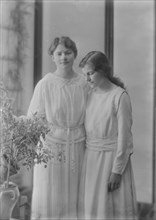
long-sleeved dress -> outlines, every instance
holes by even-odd
[[[34,169],[32,203],[32,214],[31,218],[34,220],[44,219],[45,220],[50,219],[48,220],[70,219],[77,219],[77,213],[78,191],[80,174],[84,153],[85,138],[84,119],[88,87],[83,76],[80,74],[76,77],[70,80],[64,79],[51,73],[48,73],[40,80],[35,88],[34,92],[28,111],[28,117],[33,113],[38,112],[46,115],[46,117],[51,126],[51,130],[46,137],[45,143],[51,150],[53,157],[49,162],[46,169],[43,164],[35,165]]]
[[[84,220],[85,219],[89,220],[90,219],[94,220],[98,219],[103,220],[125,219],[132,220],[137,219],[137,210],[136,195],[130,155],[133,153],[133,143],[131,130],[132,120],[132,112],[130,98],[126,91],[121,88],[114,85],[112,90],[108,92],[101,92],[92,91],[88,97],[88,100],[86,110],[86,118],[85,123],[87,139],[86,144],[86,149],[82,171],[82,177],[80,185],[79,210],[79,217]],[[108,182],[111,172],[117,173],[122,175],[120,188],[112,192],[108,192]]]

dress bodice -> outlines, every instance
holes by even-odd
[[[104,139],[110,137],[116,138],[118,134],[118,119],[117,114],[120,115],[121,113],[119,109],[119,104],[121,96],[125,96],[127,100],[128,96],[124,89],[119,88],[121,87],[114,86],[112,90],[108,92],[99,92],[91,91],[89,95],[86,110],[86,117],[85,124],[87,135],[88,137],[95,138]],[[128,115],[127,109],[125,107],[124,115]],[[131,119],[127,116],[127,120],[130,120],[130,124],[131,123]]]
[[[59,137],[59,136],[63,137],[65,129],[72,128],[81,127],[84,121],[86,102],[88,90],[87,84],[83,76],[80,74],[76,77],[70,80],[62,78],[51,73],[47,73],[38,83],[34,91],[34,94],[31,101],[28,112],[28,115],[37,111],[38,112],[46,115],[48,122],[54,126],[55,131],[55,135]],[[78,132],[77,136],[81,136],[81,131],[76,131]],[[83,129],[78,129],[81,130]]]

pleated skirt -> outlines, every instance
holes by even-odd
[[[103,151],[99,152],[86,149],[82,171],[80,187],[79,200],[79,219],[88,220],[137,220],[137,207],[136,194],[134,180],[133,172],[131,162],[131,158],[130,158],[122,176],[121,184],[119,188],[113,192],[108,192],[108,188],[107,186],[109,177],[111,173],[114,157],[115,156],[113,152],[107,152]]]
[[[77,219],[78,213],[78,193],[79,188],[80,176],[84,154],[84,147],[85,143],[84,142],[74,143],[74,167],[69,151],[69,156],[68,160],[60,160],[50,161],[45,169],[44,164],[35,165],[33,179],[34,179],[33,184],[32,205],[31,220],[55,220],[70,219],[74,220]],[[59,149],[64,149],[65,145],[63,146]]]

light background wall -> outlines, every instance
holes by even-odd
[[[131,97],[133,112],[133,125],[134,147],[133,164],[138,200],[142,202],[152,202],[152,169],[153,127],[153,119],[154,75],[154,1],[152,0],[144,1],[146,0],[115,0],[114,11],[114,28],[115,26],[114,35],[114,70],[116,74],[122,78],[126,85]]]

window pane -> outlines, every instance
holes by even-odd
[[[115,0],[114,9],[115,7],[114,22],[115,29],[114,36],[114,73],[121,77],[126,84],[131,97],[133,110],[133,127],[134,145],[133,166],[135,177],[136,186],[138,201],[145,202],[152,202],[152,149],[153,145],[152,141],[153,113],[153,95],[154,89],[153,85],[154,77],[154,50],[153,52],[154,44],[154,1],[128,1],[130,0],[121,1]]]
[[[85,54],[91,50],[104,50],[104,18],[105,4],[105,0],[99,1],[92,0],[86,1],[87,0],[75,1],[48,1],[44,0],[43,3],[43,75],[50,71],[54,71],[55,67],[48,55],[47,51],[53,39],[54,38],[62,35],[71,37],[76,43],[78,48],[78,56],[75,63],[77,71],[80,71],[78,67],[79,62]]]

